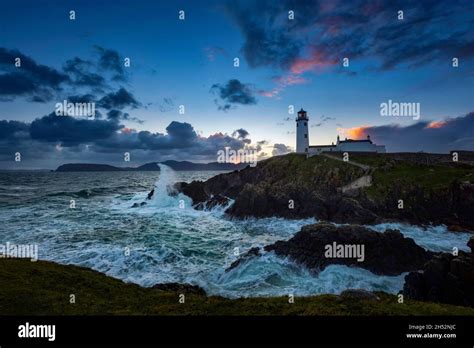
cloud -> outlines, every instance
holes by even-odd
[[[118,91],[110,93],[101,98],[98,102],[98,106],[102,107],[106,109],[122,109],[126,107],[137,108],[141,105],[135,98],[132,93],[131,93],[122,87]]]
[[[278,67],[284,69],[288,68],[295,59],[299,56],[301,48],[301,44],[298,40],[294,40],[292,36],[287,33],[287,28],[284,26],[278,30],[274,28],[279,26],[273,19],[278,15],[280,9],[274,1],[259,1],[251,3],[247,2],[245,4],[235,1],[231,1],[226,4],[226,10],[230,15],[241,31],[244,37],[244,43],[241,49],[250,67],[254,68],[262,66],[269,66]],[[247,3],[252,5],[245,6]]]
[[[338,129],[341,133],[346,135],[351,138],[360,139],[370,135],[372,140],[376,143],[386,145],[387,151],[392,152],[416,152],[420,151],[440,153],[446,153],[452,150],[474,150],[474,111],[463,116],[452,118],[448,118],[444,120],[430,122],[426,121],[420,122],[407,126],[392,125],[376,126],[363,126],[346,129]]]
[[[276,76],[271,79],[277,85],[273,89],[269,90],[260,90],[259,93],[261,95],[270,98],[278,97],[280,94],[282,92],[289,86],[301,84],[304,84],[308,82],[308,80],[300,76],[293,74],[289,74],[282,76]]]
[[[5,142],[15,142],[25,137],[29,133],[29,129],[28,125],[23,122],[16,121],[12,120],[10,121],[4,120],[0,120],[0,139]]]
[[[161,102],[158,103],[158,108],[160,112],[167,112],[171,111],[174,107],[174,103],[172,98],[170,98],[164,97],[166,98],[162,98]]]
[[[377,70],[390,70],[402,65],[416,67],[422,64],[441,64],[452,57],[458,57],[465,61],[474,58],[474,39],[472,35],[472,14],[474,2],[461,0],[445,1],[420,1],[416,2],[407,0],[367,2],[363,0],[343,1],[301,0],[287,0],[281,1],[261,0],[259,1],[230,1],[225,8],[227,12],[243,34],[244,42],[241,49],[248,64],[251,68],[266,67],[277,68],[283,71],[298,75],[308,72],[318,72],[341,65],[341,58],[346,57],[359,60],[365,59],[367,64]],[[288,19],[288,10],[294,11],[295,15],[294,21]],[[398,10],[404,10],[404,20],[398,20]],[[339,73],[346,69],[337,69]]]
[[[242,128],[235,130],[232,134],[232,136],[237,137],[239,139],[244,139],[248,137],[249,133],[248,131]]]
[[[57,116],[53,113],[33,121],[29,127],[31,139],[43,142],[51,142],[60,143],[64,147],[73,146],[83,143],[87,143],[110,137],[123,126],[115,122],[93,119],[95,120],[80,119],[69,116]]]
[[[126,79],[125,71],[124,66],[124,62],[117,51],[111,49],[107,49],[100,46],[95,45],[94,47],[96,51],[99,55],[99,59],[98,64],[100,68],[115,73],[113,79],[119,81],[125,81]]]
[[[74,83],[79,86],[88,86],[98,88],[102,88],[106,86],[106,81],[104,77],[94,72],[90,72],[94,65],[95,64],[90,61],[76,57],[72,59],[65,62],[63,70],[71,75],[74,80]]]
[[[61,91],[61,85],[70,82],[69,76],[55,69],[42,65],[38,64],[31,58],[23,54],[17,50],[10,50],[0,47],[0,72],[3,72],[0,76],[0,97],[11,100],[18,96],[29,97],[31,101],[38,102],[50,101],[57,91]],[[20,58],[21,62],[20,68],[15,66],[16,58]]]
[[[252,105],[257,103],[253,90],[250,84],[245,84],[236,79],[231,79],[225,85],[219,84],[214,84],[211,88],[211,92],[218,95],[222,102],[224,102],[224,105],[219,105],[217,99],[216,101],[219,110],[227,111],[234,105],[238,104],[243,105]]]
[[[62,70],[40,64],[28,56],[18,51],[0,47],[0,101],[11,101],[19,97],[24,97],[30,101],[44,103],[55,99],[60,99],[66,93],[88,90],[87,94],[94,95],[101,94],[113,88],[112,83],[116,81],[126,81],[126,75],[117,52],[96,46],[94,47],[99,53],[98,61],[87,60],[77,57],[68,60],[62,65]],[[107,102],[113,103],[115,98],[123,99],[127,97],[125,90],[119,90],[119,95],[109,95],[103,100],[104,108]],[[113,74],[112,81],[109,81],[105,73],[110,70]],[[21,59],[21,66],[15,67],[17,57]],[[133,107],[139,104],[129,99],[129,105]]]
[[[109,111],[108,111],[106,115],[107,115],[107,119],[118,122],[124,120],[136,122],[140,124],[144,124],[144,121],[136,117],[131,116],[129,113],[123,112],[121,110],[113,109]]]
[[[260,151],[263,143],[259,142],[254,146],[250,145],[251,141],[246,130],[239,129],[231,135],[218,132],[207,137],[199,135],[190,123],[173,121],[166,128],[164,133],[145,131],[139,131],[123,126],[120,121],[127,117],[119,110],[114,109],[107,112],[107,119],[82,119],[69,116],[57,116],[53,113],[36,119],[30,123],[15,121],[0,121],[0,165],[3,169],[7,166],[13,166],[13,155],[15,151],[21,151],[22,157],[31,163],[32,159],[38,160],[43,159],[43,168],[45,162],[59,164],[72,161],[103,162],[120,164],[124,152],[131,152],[135,160],[140,164],[146,161],[156,160],[177,159],[200,161],[215,161],[217,157],[217,152],[227,147],[237,150],[246,148]]]
[[[292,151],[291,147],[287,146],[284,144],[277,143],[273,145],[272,156],[277,156],[286,154]]]

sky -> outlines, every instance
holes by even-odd
[[[18,0],[3,3],[0,15],[0,169],[23,168],[54,168],[62,163],[81,162],[136,166],[148,162],[171,159],[204,162],[216,161],[218,151],[226,147],[255,151],[261,159],[295,150],[295,113],[302,107],[308,112],[310,145],[331,144],[338,135],[355,139],[370,136],[375,143],[386,145],[388,152],[406,151],[447,152],[451,150],[474,150],[474,2],[470,0],[431,1],[287,0],[183,0],[167,1]],[[95,117],[75,115],[57,116],[56,104],[64,101],[94,103]],[[421,115],[381,116],[381,104],[389,102],[417,104]],[[124,152],[130,153],[131,163],[124,163]],[[19,152],[22,162],[14,160]]]

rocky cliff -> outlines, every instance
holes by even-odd
[[[451,230],[474,230],[474,165],[467,163],[441,162],[434,164],[422,164],[411,159],[403,160],[403,156],[368,155],[358,154],[351,157],[351,162],[363,165],[359,166],[324,156],[316,156],[307,158],[303,155],[291,154],[262,161],[256,166],[216,176],[205,182],[177,183],[176,188],[193,199],[193,203],[201,207],[216,197],[220,197],[219,202],[226,201],[221,197],[227,197],[235,200],[234,204],[227,210],[228,214],[235,217],[244,217],[251,216],[260,217],[279,216],[289,218],[299,218],[314,217],[321,220],[343,223],[370,224],[388,221],[400,221],[415,224],[447,224]],[[363,177],[367,185],[356,185]]]

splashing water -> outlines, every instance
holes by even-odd
[[[160,169],[160,173],[159,180],[155,184],[154,189],[154,193],[151,199],[150,204],[156,208],[163,207],[169,207],[176,206],[176,197],[171,194],[175,193],[173,186],[177,181],[175,171],[168,166],[163,164],[159,164]],[[186,197],[181,194],[180,199],[186,199]]]
[[[333,265],[316,275],[286,259],[279,258],[272,253],[252,259],[229,271],[225,271],[236,258],[235,251],[242,253],[253,247],[262,247],[278,240],[288,240],[305,225],[316,222],[314,219],[294,220],[275,218],[236,220],[227,218],[222,207],[201,211],[192,208],[192,200],[184,195],[171,192],[170,188],[177,181],[204,180],[219,173],[191,172],[176,172],[161,163],[159,172],[69,173],[0,174],[0,201],[5,202],[0,208],[0,218],[3,222],[0,243],[9,242],[20,244],[39,244],[39,258],[67,264],[74,264],[95,269],[108,275],[145,286],[168,282],[191,283],[201,286],[210,294],[234,297],[287,295],[290,290],[297,295],[337,293],[347,288],[359,288],[397,293],[403,285],[403,274],[395,277],[377,276],[366,270]],[[425,248],[438,251],[450,251],[454,245],[463,248],[471,235],[464,233],[451,234],[442,226],[424,229],[413,226],[397,224],[368,226],[382,233],[386,228],[398,228],[404,235],[412,238]],[[66,209],[71,194],[88,188],[95,194],[76,198],[76,209]],[[17,203],[12,197],[15,187],[26,186],[31,189],[22,193]],[[156,190],[151,200],[146,199],[150,188],[154,186]],[[133,204],[146,201],[146,205],[131,209]],[[125,247],[131,251],[127,257]]]

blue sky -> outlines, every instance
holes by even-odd
[[[251,1],[85,1],[19,1],[3,3],[0,22],[0,117],[0,159],[3,167],[9,167],[15,145],[33,167],[50,167],[68,161],[119,163],[119,156],[112,149],[135,151],[137,162],[169,158],[213,162],[217,150],[222,146],[249,147],[257,149],[262,157],[278,154],[273,144],[284,144],[289,152],[294,146],[294,115],[288,115],[288,106],[304,107],[310,116],[310,142],[314,144],[331,143],[338,134],[352,137],[363,136],[369,132],[376,142],[386,143],[389,151],[417,150],[444,152],[452,148],[473,149],[472,133],[474,89],[474,6],[472,1],[319,1],[315,0]],[[76,123],[46,117],[53,112],[56,103],[69,98],[88,95],[101,106],[106,95],[116,93],[123,88],[130,102],[101,109],[102,120]],[[380,104],[389,100],[420,103],[422,118],[418,121],[405,117],[387,119],[380,116]],[[90,135],[67,140],[63,134],[52,134],[51,128],[61,130],[63,121]],[[77,60],[66,69],[66,63],[75,59],[81,59],[82,76],[101,76],[102,84],[78,83]],[[9,64],[14,56],[26,57],[35,62],[31,69],[15,70]],[[402,136],[428,139],[443,138],[445,142],[404,141]],[[131,59],[131,67],[118,66],[126,56]],[[350,57],[350,67],[342,67],[342,57]],[[171,135],[166,129],[173,123],[177,132]],[[453,68],[452,57],[459,57],[459,67]],[[178,20],[178,12],[185,10],[185,21]],[[113,109],[122,113],[117,117],[107,116]],[[69,10],[77,12],[75,21],[69,19]],[[295,20],[288,20],[288,11],[295,11]],[[185,105],[185,115],[178,114],[179,105]],[[404,20],[398,20],[398,10],[404,10]],[[235,56],[241,60],[239,68],[233,66]],[[93,133],[99,127],[108,127],[109,131]],[[245,129],[245,136],[238,136],[237,129]],[[59,81],[54,80],[43,74],[55,74]],[[34,119],[42,128],[31,126]],[[416,148],[405,148],[405,142]],[[180,136],[191,137],[183,142]],[[48,135],[38,132],[48,130]]]

